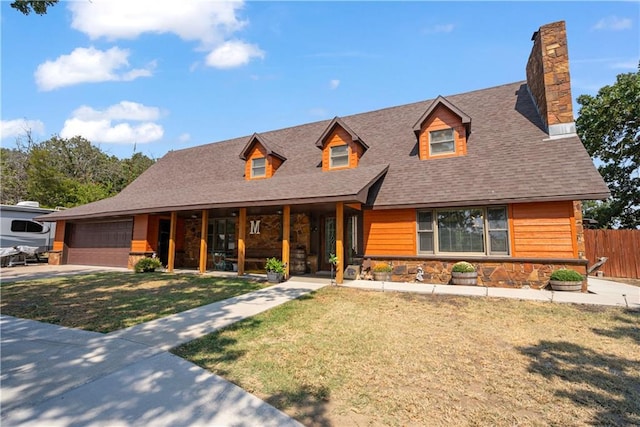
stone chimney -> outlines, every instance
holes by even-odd
[[[569,65],[565,21],[560,21],[542,26],[532,37],[533,45],[526,68],[527,86],[549,135],[552,139],[576,134],[576,130],[572,107],[572,98],[570,84]]]

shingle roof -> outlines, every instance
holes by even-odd
[[[370,193],[368,202],[374,209],[407,206],[456,206],[551,200],[577,200],[606,198],[609,192],[578,137],[549,140],[523,81],[487,89],[445,97],[473,120],[474,126],[469,136],[466,156],[424,160],[419,160],[417,140],[413,127],[435,100],[430,100],[339,118],[343,123],[369,146],[356,169],[322,172],[321,155],[315,144],[332,121],[328,120],[262,133],[262,137],[287,154],[287,159],[272,178],[256,181],[244,179],[244,162],[238,156],[249,141],[246,137],[170,152],[115,197],[53,214],[48,219],[108,216],[118,214],[230,206],[242,206],[308,203],[313,200],[360,200],[374,182],[379,180]]]

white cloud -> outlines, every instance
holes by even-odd
[[[620,31],[630,29],[632,28],[632,20],[629,18],[620,18],[616,16],[608,16],[598,21],[591,29],[598,30],[603,30]]]
[[[110,40],[123,39],[134,39],[145,33],[160,34],[167,33],[176,35],[186,41],[195,41],[199,43],[198,49],[210,52],[206,61],[208,65],[220,68],[230,68],[246,64],[254,57],[262,58],[265,54],[257,46],[238,41],[230,40],[235,33],[241,30],[247,25],[247,21],[240,19],[237,14],[244,6],[244,1],[232,1],[192,0],[180,2],[149,0],[93,0],[68,2],[72,15],[72,27],[86,34],[92,39],[105,38]]]
[[[629,70],[634,70],[638,69],[639,64],[639,60],[628,60],[630,61],[626,61],[616,62],[612,64],[611,64],[610,68],[614,69]]]
[[[329,113],[328,112],[325,108],[320,107],[311,108],[308,112],[309,115],[316,117],[327,117]]]
[[[153,122],[160,118],[161,114],[160,109],[129,101],[122,101],[103,110],[96,110],[87,106],[82,106],[74,111],[71,118],[66,120],[60,136],[64,138],[70,138],[77,135],[82,136],[94,143],[147,143],[163,138],[164,130],[162,126]],[[138,124],[128,122],[143,122]]]
[[[24,136],[29,132],[40,135],[44,134],[44,123],[39,120],[13,119],[15,120],[2,120],[1,123],[0,139],[20,137]]]
[[[178,142],[184,143],[188,142],[191,138],[191,135],[188,133],[184,133],[180,135],[178,139],[180,141]]]
[[[455,27],[454,24],[448,23],[450,24],[440,24],[434,25],[423,30],[424,33],[426,34],[445,33],[449,33],[453,31]]]
[[[130,54],[128,50],[115,47],[105,51],[90,47],[88,48],[77,48],[68,55],[62,55],[55,60],[40,64],[34,74],[39,89],[47,91],[66,86],[89,82],[116,81],[129,81],[141,77],[151,76],[156,63],[152,63],[145,69],[135,69],[120,73],[116,72],[129,66],[128,58]]]
[[[336,79],[332,79],[331,81],[330,79],[329,85],[330,89],[334,90],[337,89],[340,84],[340,80]]]
[[[236,40],[232,40],[222,44],[213,50],[206,56],[206,64],[212,67],[224,69],[237,67],[242,65],[246,65],[252,58],[264,58],[265,54],[255,45],[249,44]]]

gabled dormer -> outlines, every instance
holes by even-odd
[[[316,143],[317,147],[322,150],[322,170],[326,171],[353,168],[357,167],[360,159],[364,153],[368,149],[368,145],[348,126],[339,117],[335,117],[329,124]]]
[[[245,161],[245,179],[249,180],[269,178],[273,176],[277,170],[286,159],[281,148],[274,143],[267,140],[264,136],[254,133],[246,144],[239,157]]]
[[[416,123],[413,128],[419,142],[419,156],[421,160],[466,155],[467,149],[467,138],[470,133],[471,118],[441,95],[437,97]]]

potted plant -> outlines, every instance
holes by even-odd
[[[477,278],[478,274],[473,264],[465,261],[461,261],[454,264],[452,268],[452,283],[455,285],[477,285]]]
[[[582,283],[584,279],[581,274],[573,270],[562,268],[564,269],[559,269],[552,272],[549,283],[553,290],[562,291],[582,291]]]
[[[159,258],[155,257],[146,257],[141,259],[135,264],[134,269],[136,273],[147,272],[154,272],[158,268],[163,268],[162,264]]]
[[[272,258],[267,258],[265,268],[267,275],[267,281],[270,283],[279,283],[282,281],[285,269],[285,264],[280,260],[274,257]]]
[[[391,277],[392,267],[389,263],[378,263],[374,265],[373,270],[374,280],[379,281],[391,281]]]
[[[331,253],[329,258],[329,262],[331,266],[331,277],[330,284],[335,284],[334,277],[334,270],[336,267],[338,263],[338,259],[336,254]]]

